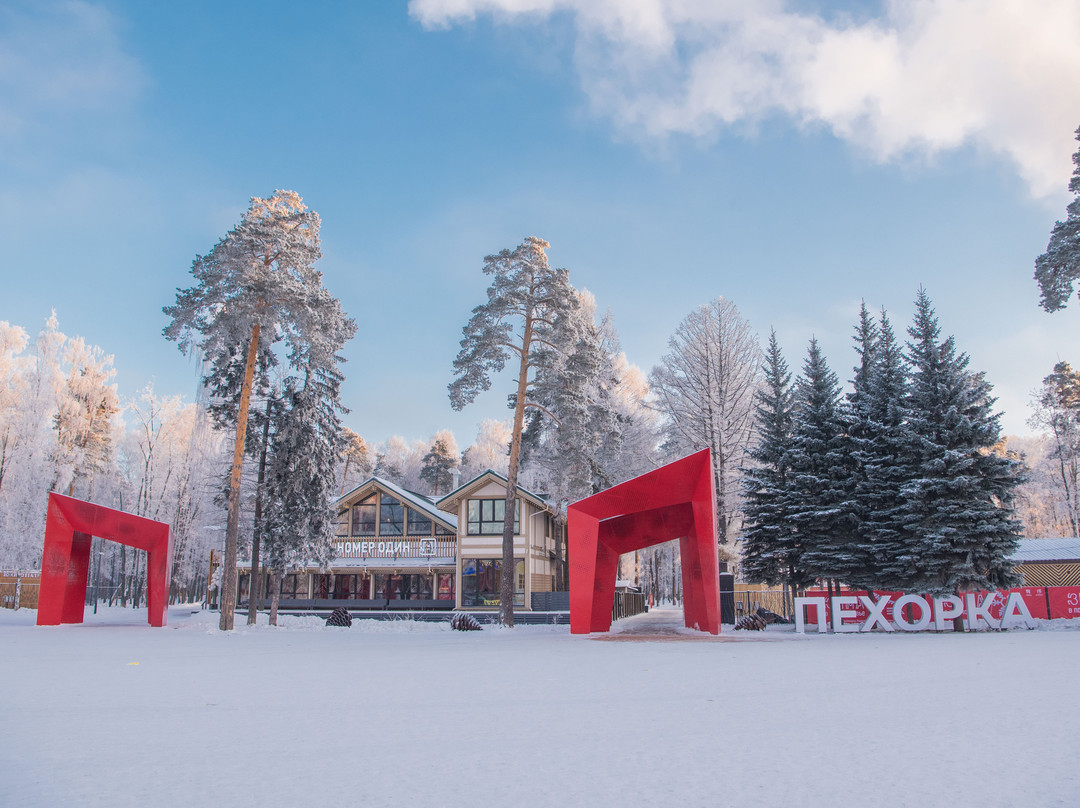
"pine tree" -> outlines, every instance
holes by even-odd
[[[562,317],[566,352],[551,356],[551,370],[533,392],[534,398],[544,408],[531,410],[522,441],[522,461],[528,470],[531,484],[540,488],[557,500],[577,501],[619,483],[617,463],[621,445],[621,426],[615,409],[613,397],[618,380],[615,374],[615,354],[618,350],[618,338],[608,316],[597,324],[595,301],[588,292],[577,293],[578,303]]]
[[[1077,196],[1067,207],[1066,221],[1056,221],[1046,251],[1036,259],[1035,278],[1041,291],[1041,306],[1050,313],[1065,307],[1072,293],[1075,281],[1080,277],[1080,149],[1071,157],[1075,166],[1069,185],[1069,191]],[[1080,142],[1080,127],[1076,131],[1076,139]]]
[[[487,302],[476,307],[464,329],[461,348],[453,364],[456,379],[448,386],[451,404],[457,411],[472,402],[479,393],[490,388],[491,374],[501,372],[512,357],[517,361],[516,392],[509,398],[514,411],[508,467],[505,515],[503,531],[499,619],[503,625],[513,626],[514,577],[515,563],[513,552],[514,510],[526,408],[547,409],[530,395],[536,388],[550,384],[557,358],[568,353],[572,344],[567,331],[567,313],[579,303],[566,270],[550,268],[546,252],[550,245],[537,237],[529,237],[513,251],[507,250],[485,258],[484,273],[493,276],[487,292]]]
[[[344,494],[351,479],[361,483],[373,472],[373,464],[368,444],[359,434],[348,428],[343,428],[343,442],[344,448],[342,454],[344,461],[341,476],[340,494]],[[353,477],[349,478],[352,470]]]
[[[432,486],[434,496],[438,496],[441,489],[444,493],[450,490],[453,483],[453,473],[460,465],[460,457],[452,436],[447,434],[440,434],[435,437],[428,452],[423,459],[423,466],[420,476],[421,480],[428,483]]]
[[[1034,396],[1033,407],[1034,411],[1028,422],[1030,426],[1048,430],[1051,442],[1049,456],[1054,462],[1054,475],[1062,490],[1070,535],[1080,536],[1080,372],[1072,369],[1068,362],[1057,362],[1050,375],[1044,378],[1042,389]]]
[[[792,377],[773,330],[764,357],[762,383],[756,395],[754,431],[758,439],[750,450],[751,463],[744,470],[742,479],[744,524],[743,532],[742,571],[747,580],[772,585],[783,583],[795,584],[799,580],[800,556],[798,539],[789,520],[790,453],[792,446],[792,412],[794,404],[794,394],[791,383]]]
[[[1021,527],[1011,513],[1015,490],[1024,477],[1017,461],[993,451],[1000,438],[999,417],[991,411],[995,400],[983,374],[968,371],[969,357],[956,351],[954,337],[941,340],[938,320],[925,290],[920,289],[916,302],[916,317],[909,331],[907,358],[912,371],[905,406],[904,462],[919,470],[902,488],[906,548],[896,560],[904,590],[932,594],[950,594],[968,590],[1012,586],[1019,580],[1007,558],[1015,551]]]
[[[812,338],[802,374],[796,383],[796,403],[793,413],[790,484],[786,506],[796,537],[792,555],[792,585],[804,588],[815,579],[836,577],[837,572],[848,569],[851,563],[851,539],[853,531],[853,518],[846,488],[848,471],[844,429],[839,410],[840,389],[836,374],[829,368],[816,340]]]
[[[236,592],[236,563],[239,526],[241,478],[251,397],[257,367],[264,368],[273,362],[271,345],[282,340],[287,344],[289,365],[295,369],[309,367],[330,368],[333,361],[327,357],[355,333],[355,324],[343,315],[339,302],[327,292],[314,265],[320,256],[318,214],[307,209],[296,192],[278,191],[269,199],[253,198],[244,218],[205,256],[196,256],[191,270],[197,284],[177,293],[176,304],[163,310],[173,319],[163,333],[186,353],[196,344],[211,367],[204,381],[235,413],[235,439],[228,493],[228,511],[222,569],[221,630],[233,629]]]

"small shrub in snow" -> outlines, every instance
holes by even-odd
[[[450,625],[453,630],[462,631],[473,631],[482,630],[481,626],[474,616],[466,613],[456,613],[451,617]]]

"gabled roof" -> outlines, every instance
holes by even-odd
[[[490,482],[496,482],[505,488],[508,484],[507,478],[490,469],[488,469],[440,499],[435,503],[438,508],[448,513],[456,513],[460,500],[477,489],[482,487]],[[542,496],[531,492],[518,485],[516,494],[540,509],[552,511],[555,506]]]
[[[1021,539],[1017,550],[1009,559],[1012,563],[1064,561],[1075,562],[1080,561],[1080,538],[1070,537],[1066,538],[1043,538]]]
[[[457,516],[438,510],[431,499],[421,494],[409,491],[385,479],[373,476],[350,491],[339,497],[335,502],[335,508],[340,509],[353,500],[364,497],[369,493],[366,489],[380,488],[401,500],[408,506],[415,510],[423,513],[444,526],[456,532],[457,528]]]

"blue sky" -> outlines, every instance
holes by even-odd
[[[1025,432],[1028,394],[1060,358],[1077,363],[1078,304],[1053,315],[1041,312],[1031,270],[1055,219],[1063,215],[1080,100],[1080,16],[1075,2],[1032,0],[1018,20],[1015,3],[962,0],[919,0],[901,5],[764,1],[756,5],[656,0],[416,0],[412,3],[0,3],[0,317],[35,333],[54,307],[65,333],[81,335],[115,355],[119,392],[130,397],[152,377],[159,392],[194,395],[195,369],[161,333],[176,286],[188,286],[190,264],[237,221],[251,197],[293,188],[323,217],[324,281],[360,326],[347,350],[346,423],[370,440],[425,437],[448,426],[466,446],[484,417],[504,418],[507,381],[461,413],[452,412],[445,393],[462,326],[484,295],[483,256],[537,234],[551,242],[550,259],[612,311],[629,359],[647,370],[661,358],[670,332],[691,309],[720,294],[734,301],[764,339],[774,326],[794,368],[815,334],[843,380],[851,376],[850,336],[860,300],[888,309],[898,331],[907,325],[920,283],[935,301],[943,327],[997,388],[1007,432]]]

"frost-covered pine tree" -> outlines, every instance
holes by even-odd
[[[801,556],[799,538],[789,519],[790,452],[792,447],[792,414],[794,403],[792,376],[773,329],[764,355],[761,384],[756,394],[754,431],[756,439],[749,452],[751,461],[744,470],[742,480],[744,522],[742,536],[742,574],[748,581],[773,585],[784,583],[795,584],[800,581]]]
[[[1069,191],[1077,196],[1067,207],[1066,221],[1056,221],[1046,251],[1036,259],[1035,278],[1041,291],[1041,306],[1048,312],[1056,311],[1066,306],[1073,290],[1075,281],[1080,277],[1080,149],[1071,157],[1075,166],[1069,185]],[[1076,131],[1076,139],[1080,142],[1080,127]]]
[[[587,292],[577,293],[579,303],[560,316],[566,349],[550,356],[550,370],[532,391],[533,398],[540,406],[530,411],[523,439],[522,463],[528,468],[530,484],[545,491],[555,500],[573,502],[603,490],[619,481],[617,466],[621,445],[621,426],[615,409],[614,392],[618,382],[615,372],[615,356],[618,350],[618,337],[608,316],[597,324],[595,299]]]
[[[1018,462],[993,450],[1000,438],[999,414],[993,412],[994,399],[984,374],[968,371],[968,355],[956,352],[954,337],[941,340],[938,320],[926,291],[920,289],[916,301],[916,316],[910,329],[907,356],[910,367],[910,382],[905,404],[905,464],[917,469],[917,475],[907,480],[902,490],[906,549],[898,559],[906,591],[947,594],[976,589],[1007,587],[1019,581],[1008,558],[1015,550],[1022,526],[1012,515],[1013,498],[1024,476]]]
[[[785,509],[796,535],[794,553],[799,558],[791,585],[803,588],[815,579],[836,577],[837,570],[846,569],[851,562],[853,529],[853,518],[847,485],[849,471],[846,437],[840,413],[840,388],[836,374],[829,368],[816,340],[812,338],[801,376],[797,379],[790,457],[790,481]]]
[[[429,451],[423,457],[420,479],[432,486],[433,496],[438,496],[441,490],[444,494],[450,491],[454,477],[454,472],[460,465],[460,455],[452,433],[445,430],[433,437]]]
[[[369,447],[364,438],[349,428],[343,428],[343,442],[341,480],[340,493],[344,494],[349,487],[360,484],[372,474],[374,464]]]
[[[462,454],[462,481],[469,481],[488,469],[505,476],[507,472],[511,435],[511,425],[509,421],[501,421],[493,419],[485,419],[480,423],[475,441]]]
[[[284,341],[290,366],[299,369],[312,364],[307,357],[324,353],[330,345],[342,345],[355,331],[355,324],[341,313],[340,303],[323,288],[321,274],[314,266],[319,257],[319,216],[305,206],[298,193],[278,190],[270,199],[253,198],[242,220],[204,256],[196,256],[191,269],[196,285],[177,292],[176,304],[163,310],[173,319],[163,333],[186,353],[197,345],[212,368],[204,381],[212,388],[228,391],[236,413],[234,449],[229,487],[225,545],[222,568],[221,630],[233,629],[236,592],[236,567],[241,481],[249,409],[257,364],[268,363],[272,345]]]
[[[1061,492],[1060,500],[1069,525],[1069,535],[1080,536],[1080,372],[1072,369],[1068,362],[1057,362],[1050,375],[1044,378],[1042,388],[1033,395],[1033,412],[1028,421],[1028,425],[1045,431],[1049,439],[1048,457],[1054,462],[1052,476]]]
[[[503,625],[514,626],[513,605],[515,589],[513,544],[514,526],[513,516],[521,453],[521,440],[527,408],[544,408],[531,395],[535,389],[548,383],[555,370],[555,359],[568,353],[572,343],[566,331],[566,313],[578,304],[578,297],[569,282],[568,270],[550,268],[546,252],[550,245],[537,237],[529,237],[513,251],[507,249],[485,258],[483,272],[493,278],[487,292],[487,301],[473,309],[472,316],[464,328],[461,348],[452,366],[457,377],[448,387],[451,404],[458,411],[491,387],[491,374],[501,372],[509,359],[516,362],[515,391],[510,398],[514,410],[508,465],[505,517],[503,532],[499,619]]]

